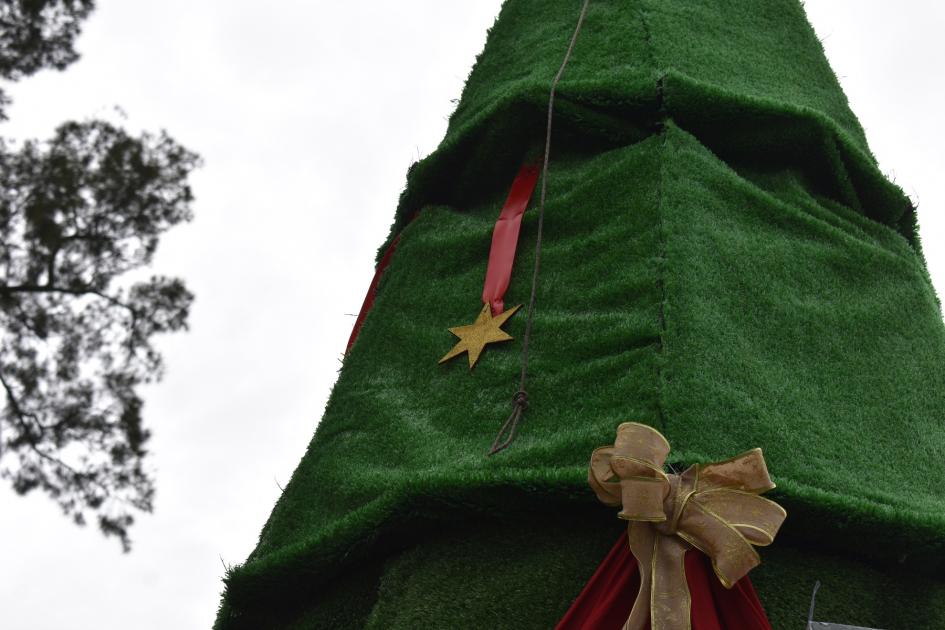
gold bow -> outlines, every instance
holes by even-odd
[[[611,506],[622,506],[619,517],[629,521],[628,534],[630,549],[640,565],[641,588],[623,630],[642,630],[649,618],[653,630],[690,630],[690,596],[685,575],[684,560],[685,552],[694,546],[710,557],[715,573],[726,588],[730,588],[761,561],[753,546],[770,545],[787,514],[781,506],[758,495],[775,487],[769,476],[761,450],[757,448],[728,460],[704,465],[695,464],[681,474],[666,474],[661,470],[671,447],[661,432],[645,425],[629,422],[619,425],[615,445],[596,449],[592,455],[588,475],[590,484],[600,501]]]

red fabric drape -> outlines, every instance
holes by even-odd
[[[638,565],[629,548],[626,533],[622,535],[557,626],[555,630],[620,630],[628,617],[640,586]],[[691,630],[772,630],[762,606],[747,576],[738,581],[732,589],[725,589],[714,573],[709,558],[697,550],[691,550],[686,554],[685,563],[686,576],[691,598]]]
[[[389,264],[392,257],[395,251],[401,235],[399,233],[392,241],[385,252],[376,268],[375,274],[372,279],[349,338],[346,348],[346,353],[350,351],[358,336],[364,320],[373,306],[378,284],[381,277]]]

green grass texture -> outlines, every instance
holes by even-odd
[[[529,406],[513,447],[492,458],[485,455],[518,387],[524,312],[505,325],[517,341],[489,348],[473,372],[462,360],[436,365],[455,340],[445,329],[470,322],[477,315],[493,225],[517,168],[542,150],[548,89],[570,39],[581,4],[578,0],[507,0],[487,40],[439,149],[411,169],[390,234],[402,236],[357,341],[348,354],[318,429],[247,562],[229,572],[216,628],[549,628],[562,615],[621,531],[615,512],[597,503],[585,480],[591,450],[612,443],[618,423],[631,420],[652,425],[669,438],[673,464],[715,461],[761,446],[778,489],[768,494],[788,509],[788,520],[752,577],[776,629],[802,627],[813,580],[825,582],[819,599],[831,621],[898,630],[945,627],[945,513],[945,369],[945,328],[920,248],[914,207],[881,173],[797,0],[593,0],[573,56],[559,88],[539,284],[530,349]],[[528,301],[537,215],[533,208],[524,218],[507,305]]]

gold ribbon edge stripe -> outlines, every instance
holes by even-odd
[[[628,421],[618,427],[615,445],[595,449],[591,457],[588,479],[599,500],[609,506],[622,506],[618,517],[628,521],[629,546],[640,567],[641,587],[623,630],[642,630],[649,619],[653,630],[690,630],[690,596],[685,574],[684,561],[685,552],[694,547],[710,557],[715,574],[725,587],[730,588],[761,561],[754,547],[771,545],[787,514],[779,504],[758,495],[776,487],[770,478],[761,449],[757,448],[727,460],[703,465],[695,464],[680,474],[666,474],[662,469],[671,447],[665,437],[653,427]]]

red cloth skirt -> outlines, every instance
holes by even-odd
[[[557,626],[555,630],[620,630],[628,618],[640,586],[638,563],[631,553],[626,534],[623,533]],[[686,576],[691,598],[691,630],[772,630],[755,591],[746,575],[730,589],[725,589],[714,573],[709,558],[694,548],[687,553],[685,559]]]

